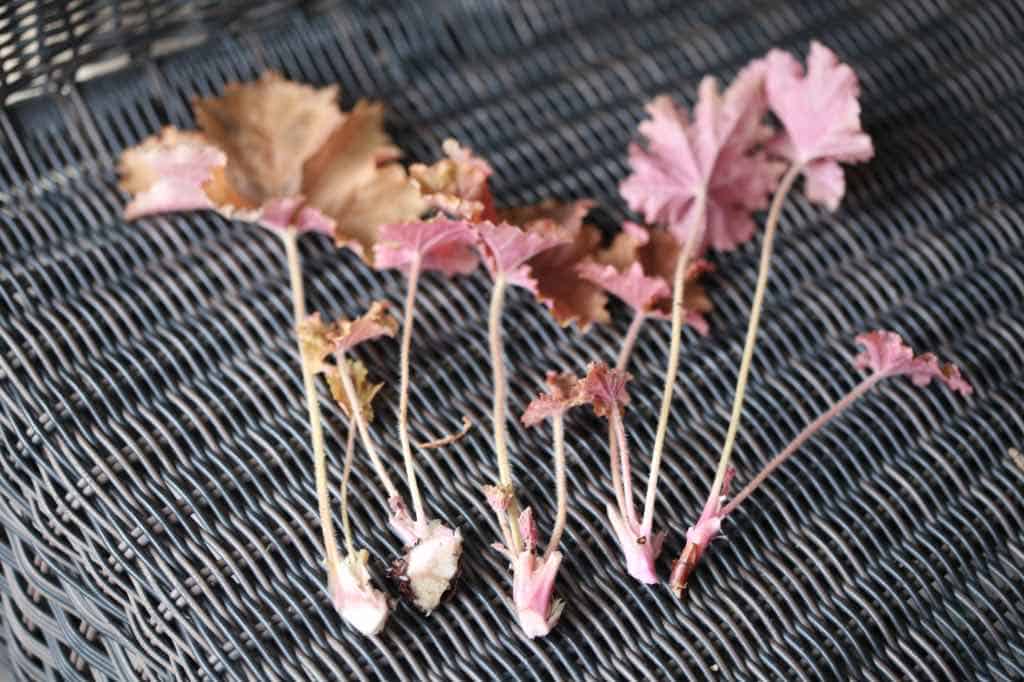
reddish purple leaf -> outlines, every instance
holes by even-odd
[[[600,286],[623,301],[639,313],[649,313],[660,300],[671,296],[671,290],[667,282],[659,277],[649,277],[645,275],[642,265],[635,261],[624,273],[611,265],[603,266],[593,261],[588,261],[578,265],[577,270],[582,277]]]
[[[609,416],[615,407],[620,411],[630,402],[626,386],[633,376],[623,370],[611,369],[603,362],[593,362],[588,367],[587,375],[584,380],[584,390],[587,400],[592,403],[595,414],[599,416]]]
[[[118,171],[121,177],[121,188],[134,198],[125,206],[124,219],[133,220],[150,214],[213,208],[212,203],[203,188],[216,171],[222,172],[227,161],[226,155],[199,134],[179,131],[168,126],[157,136],[149,138],[137,146],[125,151],[121,158]]]
[[[522,423],[526,426],[533,426],[550,417],[563,413],[567,410],[587,402],[587,396],[584,390],[584,382],[571,373],[557,373],[550,370],[547,374],[546,382],[551,389],[548,393],[540,395],[530,403],[521,418]]]

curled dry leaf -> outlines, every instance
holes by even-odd
[[[461,218],[471,222],[490,221],[497,220],[489,184],[492,168],[486,161],[474,155],[471,149],[461,146],[454,139],[447,139],[441,147],[447,157],[431,165],[411,164],[409,174],[428,207],[455,218]]]
[[[462,420],[462,425],[459,431],[437,438],[428,441],[416,443],[416,446],[421,449],[435,449],[449,445],[457,442],[467,435],[473,424],[468,416],[463,415]]]
[[[616,235],[608,248],[598,252],[593,261],[582,264],[581,274],[602,286],[639,312],[665,319],[671,318],[671,283],[675,266],[681,247],[677,240],[666,229],[648,229],[633,222],[625,222],[621,232]],[[683,305],[687,313],[686,322],[702,335],[707,335],[709,328],[705,315],[712,311],[713,305],[704,288],[699,281],[703,274],[714,269],[707,260],[697,259],[687,269]]]
[[[537,282],[533,277],[528,261],[541,252],[569,241],[570,237],[561,228],[549,223],[539,226],[533,231],[527,232],[519,227],[506,223],[495,224],[485,221],[475,224],[479,240],[478,247],[485,264],[493,278],[505,277],[509,284],[522,287],[537,294]]]
[[[470,273],[479,265],[479,259],[474,247],[477,238],[475,230],[468,221],[443,219],[383,225],[380,229],[378,242],[374,247],[375,267],[379,269],[395,268],[407,272],[415,260],[420,259],[420,269],[440,271],[447,276]]]
[[[364,364],[357,360],[346,360],[363,416],[367,423],[373,422],[375,415],[371,403],[384,384],[380,383],[373,383],[368,380],[368,371]],[[338,367],[334,366],[325,366],[323,369],[332,397],[346,415],[351,418],[353,414],[347,394],[344,389]]]
[[[388,313],[388,303],[384,301],[375,301],[364,315],[354,320],[340,319],[325,324],[318,312],[310,314],[296,327],[304,363],[312,374],[325,371],[327,358],[331,353],[346,352],[361,343],[382,336],[394,336],[398,327],[398,321]]]
[[[547,201],[535,206],[499,211],[500,218],[511,224],[521,225],[526,232],[545,235],[560,232],[565,235],[566,242],[540,252],[527,261],[533,276],[537,283],[537,299],[548,307],[556,321],[564,327],[574,323],[585,333],[592,323],[608,323],[610,319],[606,306],[607,298],[602,288],[581,276],[576,268],[580,263],[594,255],[601,245],[601,232],[595,227],[582,221],[593,205],[593,201],[581,200],[567,204]]]
[[[882,377],[902,375],[908,376],[916,386],[927,386],[934,378],[943,383],[951,390],[968,397],[973,392],[973,388],[962,376],[959,368],[951,363],[942,364],[934,354],[926,353],[915,356],[912,349],[906,345],[898,334],[890,331],[877,330],[857,336],[855,340],[860,345],[864,347],[864,351],[855,358],[854,362],[857,369],[869,369]]]
[[[768,109],[764,92],[765,62],[759,59],[741,71],[726,91],[720,95],[715,78],[707,77],[700,84],[692,123],[686,111],[666,96],[657,97],[646,107],[650,118],[640,123],[639,129],[646,142],[644,146],[634,144],[628,149],[632,173],[620,184],[620,191],[632,209],[643,213],[648,223],[666,225],[680,243],[685,242],[690,229],[704,229],[698,254],[709,246],[719,250],[729,250],[750,239],[756,229],[751,213],[765,208],[782,170],[781,165],[769,159],[762,147],[771,135],[771,130],[761,122]],[[705,219],[696,225],[692,217],[701,196],[706,198]]]
[[[588,398],[583,381],[571,373],[559,373],[548,371],[546,381],[550,389],[548,393],[540,395],[529,404],[521,418],[522,423],[526,426],[533,426],[550,417],[562,413],[571,408],[588,402]]]
[[[845,179],[840,163],[854,163],[868,161],[874,154],[871,138],[862,131],[860,119],[859,86],[857,75],[848,65],[840,63],[834,53],[817,41],[812,41],[807,61],[807,70],[789,53],[774,49],[768,54],[765,86],[769,104],[785,128],[785,135],[773,146],[773,150],[803,168],[806,195],[811,201],[821,204],[834,211],[838,206],[845,191]]]

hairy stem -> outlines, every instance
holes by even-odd
[[[620,459],[623,496],[623,503],[625,510],[622,518],[636,530],[638,523],[633,497],[631,469],[631,460],[622,417],[617,405],[613,405],[609,420],[611,428],[615,435]]]
[[[414,509],[416,524],[423,527],[427,521],[425,510],[416,475],[415,464],[408,431],[409,384],[411,343],[414,320],[414,309],[419,277],[421,270],[421,259],[418,255],[413,261],[409,270],[402,333],[400,357],[400,376],[399,433],[407,482]]]
[[[555,466],[556,484],[557,510],[555,523],[544,555],[545,560],[557,549],[566,524],[567,504],[566,457],[565,458],[563,417],[561,413],[556,413],[553,418],[554,462]]]
[[[647,316],[642,312],[637,311],[626,332],[616,363],[616,369],[623,371],[627,368],[640,330]]]
[[[616,434],[614,425],[609,417],[608,445],[609,451],[609,464],[613,489],[615,496],[618,509],[620,516],[625,520],[630,518],[626,508],[622,477],[621,472]]]
[[[733,511],[751,494],[781,465],[792,455],[814,434],[869,390],[885,376],[879,373],[873,373],[859,383],[847,394],[807,426],[778,454],[737,494],[722,508],[721,514],[725,516]]]
[[[330,512],[325,448],[319,402],[314,375],[304,355],[301,342],[298,346],[314,459],[314,470],[318,501],[318,509],[321,522],[325,556],[325,563],[329,572],[335,570],[337,558],[337,545]],[[304,292],[300,259],[298,248],[298,232],[290,228],[282,235],[289,271],[293,309],[294,325],[296,331],[305,316]]]
[[[347,555],[352,557],[355,553],[353,536],[348,511],[348,486],[351,474],[351,470],[354,457],[356,430],[354,423],[350,420],[346,441],[346,447],[340,491],[340,510],[343,527],[343,532]]]
[[[511,498],[508,511],[508,523],[513,545],[510,549],[514,556],[521,550],[521,543],[518,522],[518,504],[513,486],[507,447],[506,426],[507,381],[505,373],[501,321],[507,280],[504,274],[498,274],[494,281],[489,316],[489,341],[493,375],[494,390],[493,413],[493,438],[498,467],[500,484],[510,491]]]
[[[683,305],[685,289],[685,276],[692,256],[705,231],[705,220],[706,198],[702,193],[696,199],[697,203],[687,238],[679,254],[674,273],[673,285],[672,324],[669,354],[661,405],[653,449],[644,506],[643,520],[642,524],[644,528],[651,528],[656,504],[656,493],[661,461],[674,392],[678,366],[682,329],[685,319]]]
[[[351,408],[352,418],[355,422],[364,448],[367,452],[376,471],[384,486],[389,498],[400,497],[396,487],[387,472],[370,436],[365,416],[359,407],[361,403],[353,382],[349,366],[343,351],[337,351],[335,355],[339,374],[347,399]]]
[[[755,290],[751,306],[749,321],[739,370],[730,420],[709,498],[714,500],[719,494],[727,472],[741,419],[744,396],[757,335],[761,310],[765,293],[770,267],[774,237],[777,230],[783,204],[796,178],[802,169],[801,165],[793,164],[783,177],[773,199],[766,223]]]
[[[294,320],[296,327],[305,317],[304,291],[298,246],[298,232],[293,228],[288,228],[281,236],[285,247],[289,271]]]

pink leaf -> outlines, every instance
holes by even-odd
[[[422,270],[437,270],[448,276],[456,274],[467,274],[477,267],[479,260],[472,246],[476,243],[476,234],[468,222],[441,219],[432,221],[391,224],[380,227],[379,240],[374,249],[376,269],[398,268],[406,272],[415,258],[420,258]]]
[[[545,637],[556,624],[564,608],[564,603],[559,600],[552,601],[554,585],[562,559],[562,553],[555,551],[542,561],[531,551],[523,551],[515,559],[513,565],[513,599],[521,627],[528,638]]]
[[[537,293],[537,282],[532,278],[529,266],[524,263],[541,252],[568,241],[569,237],[559,228],[526,232],[520,228],[506,223],[495,224],[486,221],[474,224],[480,241],[480,251],[486,265],[493,278],[504,276],[509,284],[516,285]]]
[[[639,313],[649,313],[658,301],[671,296],[671,289],[665,280],[659,277],[649,277],[645,275],[642,265],[636,261],[623,273],[611,265],[602,266],[592,260],[578,265],[577,270],[582,277],[600,286],[623,301]]]
[[[228,160],[223,152],[209,143],[200,134],[180,131],[168,126],[158,136],[147,139],[138,146],[125,151],[120,162],[121,189],[135,197],[125,206],[125,220],[133,220],[143,216],[159,213],[212,208],[212,203],[203,188],[216,170],[222,172]]]
[[[629,373],[616,369],[611,369],[603,362],[593,362],[588,367],[588,371],[584,381],[584,391],[588,401],[592,403],[595,413],[599,416],[608,416],[615,409],[621,410],[629,403],[629,397],[625,386],[633,378]]]
[[[855,358],[854,363],[858,369],[869,369],[882,377],[902,375],[908,376],[916,386],[926,386],[933,379],[937,379],[946,385],[951,390],[968,397],[973,391],[972,386],[962,378],[960,370],[951,363],[941,364],[933,353],[926,353],[915,357],[912,349],[904,343],[901,337],[893,331],[876,330],[857,336],[855,340],[860,345],[864,347],[864,351]]]
[[[785,127],[786,135],[774,148],[790,161],[804,166],[807,197],[833,211],[837,208],[845,189],[842,170],[836,162],[853,163],[868,161],[874,154],[871,138],[861,130],[858,79],[852,68],[839,62],[835,54],[820,43],[812,41],[808,55],[806,74],[798,61],[788,53],[778,50],[768,53],[765,87],[771,108]]]
[[[777,183],[781,167],[768,159],[761,147],[771,133],[761,122],[767,108],[763,87],[765,64],[760,59],[742,70],[724,94],[719,94],[716,81],[708,76],[700,83],[693,121],[665,95],[657,98],[646,107],[651,118],[640,123],[639,130],[646,140],[646,147],[631,145],[628,156],[633,173],[620,184],[620,190],[631,209],[642,212],[649,223],[666,224],[680,242],[684,242],[692,228],[702,230],[699,253],[708,246],[721,250],[732,249],[753,236],[754,224],[750,214],[767,206],[769,196]],[[706,196],[706,220],[694,226],[693,213],[699,196]]]
[[[521,418],[522,423],[526,426],[533,426],[550,417],[562,413],[571,408],[585,403],[587,399],[584,390],[584,382],[571,373],[557,373],[548,371],[546,381],[551,390],[547,393],[540,395],[530,403]]]

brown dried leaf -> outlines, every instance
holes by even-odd
[[[493,170],[487,162],[473,154],[471,149],[461,146],[451,138],[443,143],[442,148],[447,158],[442,159],[431,165],[414,164],[409,167],[409,174],[429,206],[452,216],[473,222],[498,220],[488,182]]]
[[[393,145],[383,126],[383,106],[377,103],[359,102],[316,155],[307,162],[304,169],[306,180],[304,188],[308,201],[336,220],[335,243],[353,248],[368,264],[373,262],[373,245],[379,240],[379,228],[385,224],[416,220],[426,209],[427,205],[401,165],[395,162],[401,151]]]
[[[634,223],[627,222],[620,233],[616,235],[609,247],[598,252],[594,259],[599,263],[611,265],[624,272],[634,263],[640,263],[646,276],[664,279],[671,290],[675,266],[681,247],[671,233],[664,229],[647,229]],[[713,305],[704,288],[699,282],[700,276],[714,267],[706,261],[699,259],[690,264],[686,277],[683,305],[691,316],[687,323],[694,325],[702,333],[706,333],[706,324],[702,316],[712,311]],[[655,312],[664,317],[671,317],[671,294],[655,305]]]
[[[601,234],[594,226],[583,223],[583,218],[593,205],[591,201],[581,200],[566,204],[549,201],[531,207],[508,209],[500,212],[501,218],[509,223],[522,225],[527,233],[548,232],[557,227],[571,238],[568,242],[539,253],[528,261],[532,276],[537,281],[537,299],[549,307],[556,321],[564,327],[574,322],[585,333],[593,322],[606,323],[611,320],[606,308],[607,296],[601,287],[580,276],[576,268],[580,263],[595,256],[601,244]]]
[[[375,384],[368,381],[368,371],[364,364],[357,360],[346,360],[362,413],[367,422],[372,422],[375,416],[372,407],[373,400],[384,384],[379,382]],[[331,366],[325,369],[325,376],[332,396],[344,413],[351,418],[353,413],[339,373],[339,367]]]
[[[303,166],[321,147],[344,118],[338,104],[338,89],[336,85],[319,89],[285,80],[276,73],[266,72],[255,83],[229,83],[220,97],[199,98],[193,102],[197,123],[209,141],[227,154],[226,184],[245,202],[241,207],[256,208],[268,200],[301,194],[303,189]]]

